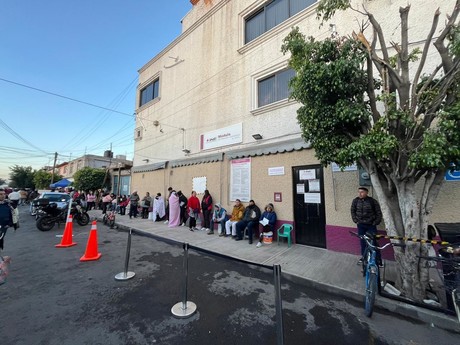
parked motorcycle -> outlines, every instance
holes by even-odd
[[[50,203],[48,199],[39,199],[34,201],[37,212],[38,218],[36,221],[36,226],[39,230],[44,231],[48,231],[52,229],[56,223],[60,224],[61,223],[65,223],[68,211],[68,202],[66,207],[62,208],[57,207],[57,204],[53,202]],[[70,214],[72,215],[73,219],[77,221],[80,226],[84,226],[88,224],[90,220],[90,218],[86,211],[82,207],[78,201],[76,202],[72,202]]]

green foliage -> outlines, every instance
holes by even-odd
[[[449,33],[447,38],[449,42],[448,48],[449,48],[451,54],[456,56],[460,56],[460,27],[456,24]]]
[[[97,169],[89,167],[85,167],[74,174],[74,181],[73,186],[78,190],[94,190],[106,187],[107,184],[110,184],[110,180],[106,180],[106,171],[103,169]]]
[[[446,99],[446,93],[440,86],[438,79],[433,80],[427,86],[428,78],[424,76],[417,88],[419,95],[417,106],[419,113],[416,117],[410,107],[401,107],[397,93],[380,93],[376,101],[382,105],[376,115],[371,110],[369,96],[369,77],[365,68],[367,53],[360,41],[350,38],[329,38],[322,41],[316,41],[311,37],[307,38],[295,27],[284,40],[282,47],[283,53],[291,53],[290,66],[297,72],[290,84],[293,98],[302,104],[297,113],[297,117],[304,139],[312,144],[317,158],[325,165],[335,161],[342,167],[361,160],[372,161],[385,168],[390,160],[394,162],[393,166],[407,161],[410,169],[429,170],[444,169],[449,163],[460,159],[460,107],[459,103],[436,102],[440,99]],[[420,49],[414,49],[409,55],[410,62],[415,62],[419,59]],[[460,94],[458,80],[446,91],[453,94]],[[378,90],[381,84],[379,80],[373,80],[373,89]],[[433,118],[428,122],[422,122],[425,117]],[[420,93],[422,86],[425,90]]]
[[[52,174],[53,173],[46,171],[42,170],[38,170],[34,172],[34,175],[33,180],[36,188],[39,189],[48,189],[51,182]],[[54,175],[54,182],[58,181],[62,179],[62,176],[58,175]]]
[[[410,163],[412,167],[425,168],[433,168],[442,167],[447,168],[450,163],[459,161],[460,157],[460,102],[456,102],[454,105],[441,112],[438,117],[437,127],[424,133],[421,147],[411,157]]]
[[[322,19],[322,23],[330,19],[334,16],[335,12],[339,10],[345,10],[349,8],[350,6],[350,0],[320,0],[319,3],[317,10],[317,19]]]
[[[306,39],[296,27],[285,39],[282,48],[283,53],[291,52],[290,65],[298,72],[291,82],[292,93],[291,97],[303,104],[296,115],[305,140],[311,142],[317,156],[324,165],[332,161],[346,165],[356,162],[356,144],[349,146],[355,141],[362,141],[362,146],[367,141],[380,143],[383,135],[378,131],[369,131],[370,112],[368,103],[364,96],[368,86],[368,80],[363,65],[366,55],[360,48],[359,42],[346,39],[329,39],[319,42],[310,37]],[[380,157],[386,152],[388,144],[385,140],[386,144],[381,146],[382,152],[359,150],[362,154],[369,155],[373,153]]]
[[[6,184],[6,180],[2,178],[0,178],[0,186]]]
[[[33,182],[34,177],[34,173],[31,166],[26,167],[22,166],[15,165],[9,168],[11,172],[10,173],[10,181],[9,186],[16,188],[35,188],[34,181]]]

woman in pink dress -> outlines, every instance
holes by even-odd
[[[170,196],[169,199],[169,227],[175,227],[180,225],[180,207],[179,198],[176,193],[175,191],[172,191]]]

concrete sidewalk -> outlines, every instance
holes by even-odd
[[[216,230],[213,235],[207,235],[205,231],[189,231],[188,227],[181,226],[172,228],[162,222],[154,222],[150,220],[137,218],[129,219],[128,215],[116,215],[116,225],[120,229],[132,229],[142,233],[149,234],[181,243],[185,242],[208,251],[251,262],[267,265],[279,264],[284,278],[347,298],[353,299],[362,303],[364,298],[364,283],[360,267],[356,264],[358,257],[350,254],[331,251],[324,249],[301,245],[293,245],[289,249],[286,243],[264,245],[257,249],[256,242],[250,246],[247,241],[235,241],[228,237],[219,237]],[[458,332],[460,331],[460,326],[456,318],[444,314],[386,298],[377,295],[376,306],[406,317],[410,317],[427,323],[433,326]],[[384,274],[394,272],[394,262],[386,261]],[[103,219],[100,210],[88,212],[91,218]]]

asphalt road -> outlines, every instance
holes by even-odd
[[[12,257],[9,281],[0,287],[0,344],[60,344],[253,344],[276,344],[275,301],[272,271],[190,250],[188,300],[197,304],[197,313],[186,319],[176,319],[171,312],[172,306],[181,300],[183,273],[183,248],[142,236],[133,236],[129,269],[137,274],[132,280],[121,282],[114,280],[115,274],[123,271],[127,239],[127,233],[107,228],[98,222],[98,248],[103,256],[97,261],[79,262],[85,251],[90,225],[83,227],[73,224],[74,239],[78,244],[74,247],[58,249],[53,246],[62,240],[55,235],[63,233],[64,225],[47,232],[38,231],[24,206],[21,210],[21,228],[14,232],[10,229],[6,236],[4,254]],[[282,289],[285,344],[455,344],[459,342],[459,335],[384,313],[378,309],[371,319],[364,316],[361,304],[304,287],[282,279]]]

